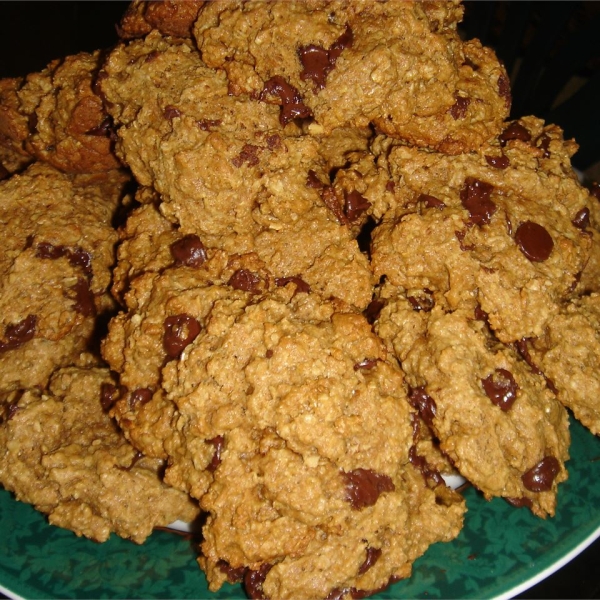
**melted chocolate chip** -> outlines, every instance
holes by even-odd
[[[482,380],[482,385],[486,394],[494,404],[504,411],[508,411],[511,408],[517,397],[517,393],[519,388],[512,374],[507,369],[499,368],[487,377]]]
[[[490,222],[491,218],[497,209],[496,205],[490,198],[492,192],[494,188],[491,184],[472,178],[465,180],[465,185],[460,193],[461,202],[465,208],[469,211],[471,223],[481,226]]]
[[[506,106],[510,107],[512,99],[510,81],[506,75],[500,75],[497,82],[499,95],[504,98]]]
[[[48,242],[40,242],[36,248],[36,257],[43,259],[49,259],[54,260],[65,257],[73,267],[78,267],[82,269],[88,278],[92,276],[92,261],[90,253],[77,246],[72,248],[61,245],[54,245]]]
[[[227,562],[223,560],[219,560],[217,564],[218,569],[225,574],[228,582],[233,584],[242,581],[244,577],[247,567],[243,566],[239,567],[233,567]]]
[[[428,290],[423,290],[423,294],[418,296],[407,296],[407,298],[410,303],[415,311],[429,312],[434,308],[435,303],[432,292]]]
[[[171,244],[170,248],[171,254],[174,259],[176,265],[182,265],[196,268],[202,265],[207,259],[206,249],[198,236],[194,234],[189,234]]]
[[[528,259],[533,262],[542,262],[548,259],[553,249],[554,244],[552,238],[546,229],[537,223],[531,221],[527,221],[519,225],[515,234],[515,240],[519,248]]]
[[[522,481],[525,488],[533,492],[538,492],[549,491],[552,487],[553,482],[560,471],[560,463],[554,456],[546,456],[532,468],[522,475]]]
[[[483,310],[479,304],[475,307],[474,313],[475,319],[489,323],[489,315]]]
[[[543,133],[536,141],[536,145],[543,150],[543,155],[542,153],[543,158],[549,158],[551,155],[549,148],[551,139],[547,134]]]
[[[436,485],[444,484],[444,479],[438,470],[430,466],[425,458],[417,454],[416,446],[413,445],[409,450],[409,461],[414,467],[420,471],[425,481],[431,480]]]
[[[353,191],[345,195],[344,212],[349,222],[355,222],[364,212],[370,208],[371,203],[358,192],[357,191]]]
[[[259,286],[261,281],[260,277],[256,274],[246,269],[237,269],[229,279],[228,284],[235,289],[252,293],[260,293]]]
[[[112,120],[111,116],[106,116],[98,126],[91,129],[84,133],[87,135],[98,137],[106,137],[116,141],[116,135],[114,132]]]
[[[590,211],[587,207],[583,207],[583,208],[579,210],[573,219],[572,224],[579,229],[584,230],[590,225]]]
[[[34,315],[28,315],[26,318],[15,324],[10,324],[6,326],[3,340],[0,340],[0,353],[19,348],[27,342],[34,338],[37,324],[37,317]]]
[[[375,564],[382,554],[382,550],[380,548],[370,547],[366,547],[366,557],[364,561],[359,568],[358,575],[361,575],[365,573]]]
[[[456,99],[455,104],[450,107],[449,112],[454,120],[462,119],[466,117],[468,108],[471,102],[470,98],[462,97],[458,96]]]
[[[163,347],[167,355],[172,358],[178,358],[186,347],[193,342],[200,332],[201,327],[198,321],[192,316],[185,314],[178,314],[180,315],[170,316],[165,319],[163,326]]]
[[[464,241],[467,233],[466,229],[461,231],[455,231],[455,235],[459,243],[459,244],[461,251],[469,251],[474,249],[476,247],[472,244],[466,244]]]
[[[177,117],[181,117],[181,111],[176,107],[171,105],[167,105],[164,110],[163,113],[164,117],[168,120],[172,120]]]
[[[296,286],[296,290],[294,295],[297,293],[310,293],[311,291],[310,285],[303,280],[299,277],[295,276],[276,278],[275,281],[276,286],[281,287],[285,287],[289,283],[294,283]]]
[[[425,423],[431,427],[437,411],[437,407],[433,398],[426,393],[424,386],[420,386],[410,390],[409,397],[409,401],[412,406],[418,410],[421,417],[425,422]]]
[[[505,146],[508,141],[513,140],[520,140],[524,142],[529,142],[531,139],[531,135],[529,131],[521,124],[515,121],[510,124],[499,136],[499,140],[502,146]]]
[[[205,441],[214,446],[215,450],[211,461],[207,467],[207,471],[214,472],[221,463],[221,456],[224,446],[224,436],[220,435]]]
[[[90,317],[96,315],[96,308],[94,300],[94,296],[90,288],[88,280],[82,278],[78,278],[76,283],[73,285],[71,289],[74,293],[75,297],[75,301],[73,306],[74,310],[85,317]]]
[[[341,472],[344,479],[346,490],[346,499],[355,511],[375,504],[382,493],[396,490],[395,486],[391,478],[387,475],[378,473],[372,470],[359,468],[349,472]]]
[[[266,600],[262,586],[272,565],[266,563],[261,565],[258,570],[247,569],[244,574],[243,583],[246,594],[253,600]]]
[[[245,162],[249,166],[254,166],[260,163],[259,162],[258,153],[260,149],[259,147],[251,144],[244,144],[242,149],[238,156],[236,156],[231,162],[236,168],[240,168]]]
[[[268,101],[269,97],[278,97],[281,105],[281,110],[279,119],[282,126],[297,118],[306,118],[312,116],[312,112],[304,103],[299,91],[280,76],[274,76],[267,81],[259,97],[263,101]]]
[[[316,90],[322,90],[325,86],[327,77],[331,71],[335,66],[337,59],[345,48],[351,46],[353,39],[353,35],[351,30],[348,26],[344,32],[334,43],[329,50],[314,44],[303,46],[298,49],[298,56],[303,68],[300,76],[303,81],[309,80],[313,82]]]
[[[436,208],[442,210],[446,206],[444,202],[435,197],[431,195],[425,194],[420,194],[418,198],[417,197],[417,202],[424,204],[426,208]]]
[[[153,393],[152,389],[148,388],[139,388],[133,391],[129,399],[129,406],[132,410],[147,403],[152,399]]]
[[[381,311],[385,305],[384,302],[375,299],[371,301],[367,307],[364,312],[365,317],[370,324],[373,324],[377,320],[379,316]]]
[[[531,508],[533,504],[531,500],[526,497],[516,498],[504,497],[505,501],[515,508],[520,508],[524,507]]]
[[[349,220],[340,203],[335,192],[335,189],[331,186],[325,186],[321,192],[321,197],[323,202],[336,218],[336,219],[340,225],[349,225]]]
[[[196,121],[196,125],[198,126],[200,130],[205,131],[210,131],[217,127],[221,125],[222,120],[218,119],[213,120],[209,119],[201,119]]]
[[[488,164],[492,167],[499,169],[506,169],[510,164],[509,158],[504,155],[498,156],[491,156],[485,155],[485,159]]]
[[[353,367],[355,371],[361,370],[371,370],[376,366],[380,359],[370,359],[366,358],[361,361],[357,363]]]
[[[325,184],[319,180],[315,171],[310,169],[308,172],[307,179],[306,183],[307,187],[315,189],[322,190],[325,186]]]

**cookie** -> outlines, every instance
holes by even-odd
[[[234,254],[256,253],[275,277],[300,277],[322,293],[339,298],[358,307],[365,307],[371,299],[372,276],[367,259],[358,246],[348,213],[344,209],[346,199],[335,194],[331,187],[330,172],[345,165],[352,151],[366,149],[369,132],[365,130],[349,135],[336,133],[326,139],[305,135],[292,123],[282,132],[276,107],[244,97],[229,95],[225,75],[206,67],[195,50],[184,41],[170,42],[154,31],[144,40],[120,46],[111,53],[101,75],[101,85],[118,129],[118,150],[142,185],[154,188],[161,196],[160,212],[185,235],[198,235],[205,246]]]
[[[233,94],[250,94],[264,101],[280,105],[282,124],[299,117],[313,119],[312,130],[329,132],[338,127],[364,127],[372,125],[382,132],[415,144],[454,154],[473,149],[498,133],[510,107],[510,87],[506,72],[493,53],[475,40],[463,43],[457,34],[456,25],[463,17],[460,3],[379,2],[352,2],[340,1],[286,2],[209,3],[199,14],[194,27],[194,34],[204,60],[209,66],[225,70]]]
[[[2,315],[0,322],[0,395],[22,388],[45,387],[49,377],[56,368],[87,360],[86,354],[94,337],[100,316],[114,309],[114,304],[108,295],[117,236],[110,223],[129,176],[118,172],[108,174],[68,176],[47,165],[33,164],[22,173],[0,182],[1,212],[7,231],[0,256],[0,304]]]
[[[412,563],[432,542],[452,539],[460,529],[464,507],[462,500],[444,485],[441,475],[426,471],[414,448],[413,410],[407,402],[402,373],[363,316],[308,290],[301,280],[271,280],[250,255],[224,263],[217,254],[198,268],[183,265],[137,276],[126,296],[130,310],[112,321],[103,352],[112,369],[119,373],[120,394],[112,410],[130,438],[158,440],[166,434],[162,447],[169,460],[165,481],[197,498],[209,516],[204,529],[202,566],[213,590],[243,572],[247,591],[260,588],[269,597],[325,597],[330,593],[349,593],[349,589],[373,591],[409,575]],[[150,416],[169,412],[171,427],[160,428]],[[168,411],[155,408],[170,403]]]
[[[143,37],[155,29],[166,35],[179,37],[192,38],[191,30],[199,12],[205,4],[204,0],[156,0],[149,2],[145,0],[134,0],[129,6],[121,19],[117,29],[120,38],[125,40]]]
[[[17,499],[34,505],[36,509],[48,515],[51,524],[71,530],[77,534],[99,542],[106,541],[112,532],[141,544],[151,533],[154,527],[166,525],[178,519],[191,521],[198,515],[198,508],[187,496],[163,484],[159,478],[162,462],[145,458],[126,442],[112,420],[103,412],[100,401],[102,387],[113,383],[107,369],[96,368],[88,369],[66,368],[54,373],[47,391],[43,392],[36,388],[24,390],[18,399],[5,408],[3,421],[0,425],[0,481],[5,488],[15,493]]]
[[[8,147],[16,148],[67,173],[95,173],[118,169],[121,165],[112,151],[111,124],[104,110],[102,100],[94,91],[94,79],[101,60],[100,50],[93,53],[81,53],[51,62],[44,70],[21,79],[2,80],[0,84],[0,143]]]
[[[591,236],[579,217],[590,212],[589,194],[578,182],[570,166],[571,143],[562,141],[562,131],[532,117],[509,124],[495,143],[477,153],[448,157],[402,145],[388,146],[386,164],[378,167],[388,169],[393,194],[372,199],[374,215],[378,205],[389,206],[372,234],[372,263],[375,274],[408,291],[418,290],[431,296],[450,311],[463,307],[473,310],[478,305],[486,312],[495,335],[505,343],[541,335],[549,319],[557,313],[560,302],[570,297],[590,256]],[[523,137],[511,137],[511,131],[519,131]]]
[[[484,493],[485,498],[501,497],[518,506],[528,506],[537,516],[555,515],[557,485],[567,478],[565,463],[570,442],[568,416],[541,374],[534,372],[514,349],[498,342],[489,331],[484,313],[461,310],[446,313],[440,305],[415,304],[415,298],[390,285],[385,285],[381,297],[385,303],[377,322],[377,331],[389,344],[400,361],[411,389],[410,400],[439,441],[441,451],[447,455],[462,475]]]
[[[534,339],[522,341],[519,347],[532,362],[547,377],[555,388],[559,400],[572,411],[576,418],[596,435],[600,435],[600,407],[598,403],[600,384],[598,375],[600,363],[600,296],[596,293],[591,293],[563,305],[558,313],[550,320],[543,335]]]

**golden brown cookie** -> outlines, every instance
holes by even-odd
[[[493,53],[476,40],[463,43],[456,32],[456,24],[462,17],[462,5],[457,2],[391,2],[314,0],[310,2],[210,2],[199,15],[193,31],[204,60],[209,66],[226,70],[233,94],[248,94],[281,106],[282,125],[296,118],[313,118],[312,131],[330,131],[338,127],[374,125],[379,131],[415,144],[454,154],[473,149],[498,133],[510,107],[510,87],[506,72]]]
[[[117,237],[110,223],[129,177],[116,171],[109,174],[68,176],[47,165],[33,163],[26,171],[0,183],[1,220],[7,226],[0,258],[0,390],[2,394],[21,388],[45,387],[50,375],[56,368],[87,360],[84,354],[94,336],[98,316],[114,308],[108,293]]]
[[[386,303],[378,317],[377,331],[389,344],[400,361],[410,386],[410,401],[439,440],[441,449],[450,459],[463,476],[484,493],[488,499],[498,495],[518,506],[528,506],[537,516],[553,515],[555,511],[557,486],[568,477],[564,463],[569,457],[568,450],[570,442],[567,413],[549,388],[545,378],[532,370],[513,348],[499,343],[490,333],[484,314],[461,310],[447,312],[440,306],[421,301],[388,284],[382,291],[381,298]]]
[[[154,527],[168,524],[178,519],[191,521],[198,515],[198,508],[186,495],[163,484],[158,476],[162,466],[160,461],[147,459],[127,443],[112,420],[103,412],[100,401],[102,386],[113,385],[107,369],[88,369],[66,368],[55,372],[46,393],[35,388],[23,391],[19,398],[5,408],[3,421],[0,425],[0,481],[5,488],[15,493],[17,499],[34,505],[36,509],[48,515],[51,524],[72,530],[79,536],[85,536],[100,542],[106,541],[112,532],[141,544],[150,535]]]

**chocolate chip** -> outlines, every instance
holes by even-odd
[[[549,158],[551,155],[549,148],[550,143],[551,139],[548,135],[544,133],[536,140],[536,145],[543,150],[543,155],[542,153],[543,158]]]
[[[244,589],[249,598],[253,600],[266,600],[262,586],[272,565],[265,563],[260,566],[258,570],[247,569],[244,575],[243,581]]]
[[[386,182],[386,186],[385,187],[386,191],[391,192],[389,193],[394,193],[396,185],[394,181],[390,180]]]
[[[340,203],[336,194],[335,189],[331,186],[325,186],[321,192],[321,197],[323,202],[336,218],[336,219],[340,225],[349,225],[349,220]]]
[[[19,348],[27,342],[34,338],[36,330],[37,320],[36,316],[30,314],[24,319],[15,324],[10,324],[6,326],[3,340],[0,340],[0,353]]]
[[[531,139],[531,135],[529,131],[520,123],[515,121],[510,124],[499,136],[499,140],[502,146],[505,146],[508,141],[513,140],[520,140],[524,142],[529,142]]]
[[[189,234],[171,244],[170,248],[171,254],[174,259],[176,265],[183,265],[196,268],[202,265],[207,259],[206,249],[198,236],[194,234]]]
[[[499,368],[487,377],[482,380],[482,385],[486,394],[494,404],[504,411],[508,411],[511,408],[517,397],[517,393],[519,388],[512,374],[507,369]]]
[[[176,107],[171,105],[167,105],[164,110],[163,113],[164,117],[168,120],[172,120],[177,117],[181,117],[181,111]]]
[[[365,573],[375,564],[382,554],[382,550],[380,548],[370,547],[366,547],[366,557],[364,561],[361,565],[358,570],[358,575],[361,575]]]
[[[560,471],[560,463],[554,456],[546,456],[532,468],[522,475],[522,481],[525,488],[533,492],[538,492],[549,491],[552,487],[553,482]]]
[[[15,415],[21,410],[18,406],[16,402],[8,405],[6,409],[6,420],[9,421],[14,418]]]
[[[110,116],[106,116],[99,125],[85,132],[85,135],[88,135],[98,137],[105,137],[110,138],[114,141],[116,140],[116,136],[114,132],[113,127],[112,120]]]
[[[345,194],[345,200],[344,211],[349,222],[354,222],[366,211],[371,207],[371,203],[358,192],[353,190],[352,192]]]
[[[254,166],[260,163],[259,162],[258,153],[260,149],[259,147],[251,144],[244,144],[244,145],[240,153],[231,161],[236,168],[240,168],[245,162],[249,166]]]
[[[510,81],[507,76],[503,74],[498,77],[498,90],[499,94],[505,101],[505,106],[510,107],[512,99]]]
[[[600,200],[600,184],[596,182],[593,182],[589,187],[589,191],[590,195],[595,197],[598,200]]]
[[[222,120],[218,119],[213,120],[209,119],[201,119],[196,121],[196,125],[198,126],[200,130],[205,131],[210,131],[217,127],[221,125]]]
[[[361,361],[355,364],[353,368],[356,371],[364,369],[365,370],[370,370],[374,368],[377,364],[379,361],[379,359],[370,359],[366,358]]]
[[[104,382],[101,386],[101,395],[100,399],[101,405],[104,411],[109,411],[119,398],[124,390],[125,390],[124,386],[118,387],[116,385]]]
[[[60,258],[67,258],[72,267],[80,267],[89,278],[93,275],[92,260],[90,253],[77,246],[73,248],[61,245],[54,245],[48,242],[40,242],[36,248],[36,257],[43,259],[47,259],[56,260]]]
[[[552,238],[546,229],[542,226],[532,221],[527,221],[519,225],[515,234],[515,240],[519,248],[528,259],[533,262],[542,262],[548,259],[553,249],[554,244]]]
[[[492,167],[499,169],[506,169],[510,164],[509,158],[504,155],[498,156],[491,156],[485,155],[485,159],[488,164]]]
[[[459,243],[459,244],[461,251],[469,251],[474,249],[476,247],[472,244],[466,244],[464,241],[467,233],[466,229],[461,231],[455,231],[455,235]]]
[[[290,276],[288,277],[276,278],[275,281],[276,286],[281,287],[285,287],[289,283],[294,283],[296,286],[296,290],[294,295],[297,293],[310,293],[311,291],[310,285],[303,280],[299,277],[295,276]]]
[[[420,386],[411,389],[409,395],[409,401],[412,406],[418,410],[421,417],[425,422],[425,423],[431,427],[437,411],[437,407],[433,398],[426,393],[424,386]]]
[[[465,208],[469,211],[471,223],[481,226],[490,222],[491,218],[497,209],[496,205],[490,198],[492,192],[495,188],[490,184],[473,178],[469,178],[465,181],[465,185],[460,193],[461,202]]]
[[[426,208],[436,208],[442,210],[446,206],[444,202],[435,197],[431,195],[425,194],[420,194],[418,198],[417,197],[417,202],[424,204]]]
[[[325,86],[327,76],[335,66],[337,59],[343,50],[352,44],[353,36],[351,29],[347,27],[344,33],[334,43],[328,51],[321,46],[312,44],[300,47],[297,52],[298,56],[303,68],[300,76],[303,81],[309,80],[312,81],[316,89],[321,91]]]
[[[306,118],[312,116],[312,112],[304,103],[299,91],[280,76],[274,76],[265,83],[259,99],[263,101],[268,101],[270,97],[278,97],[281,104],[281,110],[279,119],[282,126],[297,118]]]
[[[584,230],[590,225],[590,210],[586,207],[584,207],[578,211],[572,221],[572,224],[579,229]]]
[[[379,316],[381,311],[385,305],[382,301],[376,299],[371,301],[367,307],[364,312],[365,317],[370,324],[373,324],[377,320]]]
[[[163,326],[163,347],[168,356],[172,358],[178,358],[186,347],[193,342],[200,332],[201,327],[197,320],[193,317],[187,314],[178,314],[180,315],[170,316],[165,319]]]
[[[450,107],[449,112],[454,120],[462,119],[466,117],[468,108],[471,102],[470,98],[462,97],[458,96],[456,99],[455,104]]]
[[[220,435],[205,441],[214,446],[215,450],[211,461],[207,467],[208,472],[214,472],[221,463],[221,456],[224,446],[224,437]]]
[[[88,280],[82,278],[78,278],[76,283],[72,287],[71,289],[74,293],[75,297],[75,301],[73,306],[74,310],[85,317],[90,317],[96,315],[96,308],[94,299],[94,295],[90,288]]]
[[[235,271],[227,283],[235,289],[252,293],[260,293],[259,285],[262,279],[256,274],[247,269],[242,268]]]
[[[147,403],[152,399],[153,393],[152,389],[148,388],[139,388],[133,391],[129,399],[129,406],[131,410],[135,409],[139,406],[141,406]]]
[[[520,508],[524,507],[531,508],[533,504],[531,500],[526,497],[516,498],[504,497],[505,501],[515,508]]]
[[[409,461],[416,469],[420,471],[425,481],[433,481],[435,485],[444,484],[444,480],[440,472],[436,469],[430,466],[425,458],[417,454],[417,448],[413,445],[409,450]]]
[[[216,565],[222,573],[223,572],[226,576],[228,582],[233,584],[242,581],[244,577],[247,567],[243,566],[239,567],[233,567],[227,562],[223,560],[219,560]]]
[[[391,478],[387,475],[378,473],[369,469],[359,468],[349,472],[341,472],[346,488],[346,499],[355,511],[375,504],[382,493],[396,490],[395,486]]]
[[[474,313],[475,319],[489,323],[489,315],[483,310],[479,304],[477,304],[475,308]]]
[[[429,290],[423,290],[422,295],[417,296],[413,295],[407,296],[407,298],[410,303],[415,311],[429,312],[434,308],[435,303],[432,292]]]

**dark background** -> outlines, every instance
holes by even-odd
[[[598,179],[600,107],[600,95],[596,91],[600,63],[597,33],[600,29],[600,2],[499,2],[467,1],[465,19],[461,30],[466,37],[479,37],[485,44],[493,47],[506,65],[513,82],[513,118],[527,114],[548,118],[564,127],[567,136],[574,136],[582,145],[581,158],[573,161],[591,179]],[[79,52],[112,47],[117,41],[115,26],[128,5],[128,1],[72,1],[66,2],[0,1],[0,78],[20,76],[44,68],[50,60]],[[517,597],[534,599],[551,598],[600,598],[600,539],[561,570]],[[580,101],[576,96],[587,87],[588,91]]]

